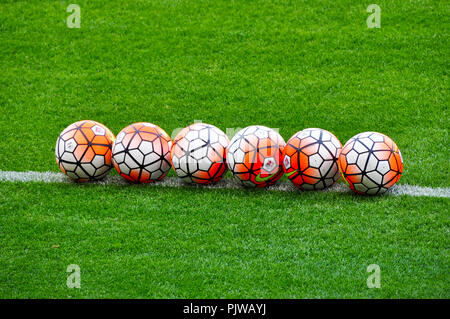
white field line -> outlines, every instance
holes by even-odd
[[[65,175],[61,173],[51,172],[39,172],[29,171],[25,172],[5,171],[0,171],[0,181],[9,182],[33,182],[56,183],[63,183],[76,184]],[[399,184],[391,188],[385,195],[398,196],[404,195],[415,196],[438,197],[450,198],[450,187],[444,188],[423,187],[403,184]],[[240,183],[234,179],[225,179],[214,185],[206,186],[196,186],[188,185],[184,183],[176,177],[168,177],[158,182],[147,184],[145,186],[184,187],[191,187],[215,189],[238,189],[242,187]],[[121,176],[107,176],[104,180],[100,181],[92,182],[92,184],[103,185],[130,185]],[[295,192],[297,190],[290,182],[286,181],[277,184],[268,188],[270,190]],[[344,183],[339,183],[321,192],[352,192]]]

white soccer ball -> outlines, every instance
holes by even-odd
[[[139,122],[130,125],[124,128],[117,136],[112,149],[112,161],[118,173],[127,180],[134,183],[147,183],[163,179],[167,174],[170,169],[170,151],[172,142],[168,134],[161,128],[154,124],[143,122]]]
[[[195,123],[185,128],[176,135],[171,152],[171,158],[173,167],[177,176],[187,183],[209,184],[214,183],[221,179],[227,170],[226,161],[225,163],[226,147],[228,146],[229,140],[225,133],[216,127],[212,125],[204,123]]]
[[[403,160],[399,148],[392,139],[383,134],[375,132],[364,132],[352,137],[344,146],[340,154],[338,163],[344,180],[355,193],[362,194],[375,195],[384,193],[399,180],[403,172]]]
[[[230,142],[227,152],[227,163],[230,170],[233,174],[244,186],[255,187],[264,187],[272,185],[283,175],[282,163],[282,151],[285,145],[283,138],[274,130],[265,126],[257,125],[253,125],[245,128],[236,133]]]

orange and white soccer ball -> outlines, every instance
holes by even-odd
[[[283,168],[286,175],[294,185],[303,190],[320,190],[328,187],[334,184],[339,178],[340,174],[337,162],[341,148],[341,143],[331,132],[318,128],[309,128],[298,132],[289,139],[283,151]]]
[[[340,154],[338,163],[344,180],[355,193],[374,195],[384,193],[399,180],[403,171],[403,160],[399,149],[392,139],[383,134],[375,132],[364,132],[352,137],[344,146]]]
[[[85,182],[91,180],[97,180],[105,177],[112,167],[111,158],[111,150],[114,139],[114,135],[107,127],[100,123],[89,120],[84,120],[69,125],[60,135],[57,140],[55,151],[56,161],[61,170],[72,179],[78,182]]]
[[[244,186],[257,187],[264,187],[272,185],[283,175],[282,160],[282,153],[285,143],[282,137],[277,132],[270,128],[263,126],[256,125],[247,127],[239,131],[232,139],[227,150],[227,163],[230,170],[236,178],[238,178]]]
[[[120,131],[113,145],[112,154],[112,158],[113,164],[118,173],[127,180],[134,183],[147,183],[162,179],[166,176],[170,169],[170,151],[172,142],[168,134],[158,126],[150,123],[142,122],[129,125]]]
[[[178,177],[184,181],[189,183],[206,184],[214,183],[221,180],[227,169],[225,160],[226,152],[226,147],[228,146],[229,140],[225,133],[216,127],[212,125],[204,123],[195,123],[185,128],[178,133],[174,140],[171,152],[171,158],[173,167]]]

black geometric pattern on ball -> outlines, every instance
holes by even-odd
[[[161,176],[165,175],[171,166],[170,161],[167,159],[170,152],[170,146],[166,151],[161,154],[155,152],[154,143],[159,143],[160,150],[164,150],[165,147],[162,140],[163,137],[161,133],[157,133],[144,130],[146,126],[142,126],[140,130],[133,124],[127,127],[127,132],[121,132],[117,137],[113,147],[113,160],[119,167],[121,173],[128,175],[132,172],[138,170],[138,175],[133,177],[138,182],[146,171],[149,175],[151,180],[158,180]],[[145,135],[153,135],[155,139],[149,140]],[[130,136],[124,144],[125,136],[130,135]],[[133,131],[129,131],[130,127]],[[135,141],[139,141],[137,145]]]
[[[85,127],[92,121],[80,121],[71,125],[61,133],[57,140],[55,150],[56,161],[65,174],[75,180],[98,180],[104,178],[108,173],[112,167],[112,164],[106,164],[105,155],[97,154],[92,158],[88,158],[88,150],[90,150],[92,146],[103,146],[111,149],[112,145],[103,143],[96,143],[92,141],[96,138],[95,134],[90,140],[83,131],[82,128],[87,129],[91,127]],[[76,137],[77,132],[81,132],[82,138]],[[85,148],[84,151],[80,152],[81,148]]]
[[[316,182],[314,184],[306,183],[301,184],[301,188],[309,190],[314,190],[323,189],[332,185],[339,179],[340,175],[337,162],[338,162],[338,157],[341,146],[338,140],[327,131],[315,129],[305,129],[298,135],[294,137],[299,140],[303,140],[309,137],[315,141],[299,147],[290,141],[286,144],[297,150],[298,154],[296,157],[298,171],[292,174],[289,178],[294,179],[298,176],[306,177]],[[301,163],[301,157],[300,153],[308,158],[308,164],[306,167],[302,167]],[[313,154],[307,154],[304,150],[313,146],[317,146],[317,151]],[[308,170],[318,172],[320,177],[308,173]]]
[[[184,135],[175,138],[172,154],[172,161],[174,169],[178,177],[184,181],[190,183],[199,183],[206,184],[220,180],[227,169],[224,157],[225,150],[228,145],[228,137],[215,126],[204,123],[196,123],[187,127]],[[216,169],[210,171],[214,163],[221,163],[214,168]],[[182,134],[183,130],[179,133]]]
[[[388,137],[375,132],[367,132],[356,135],[348,141],[343,154],[346,160],[346,166],[342,173],[351,180],[355,180],[351,177],[361,177],[361,181],[352,183],[355,189],[360,192],[371,195],[381,194],[385,192],[400,178],[402,172],[401,153],[399,158],[394,154],[399,151],[394,142]],[[347,145],[351,145],[350,149]]]

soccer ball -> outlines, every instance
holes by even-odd
[[[354,192],[361,194],[375,195],[384,193],[399,180],[403,171],[403,160],[399,149],[392,139],[383,134],[374,132],[365,132],[352,137],[344,146],[340,154],[338,162],[343,178]]]
[[[238,178],[244,186],[257,187],[265,187],[274,184],[283,174],[283,170],[281,165],[282,151],[285,143],[282,137],[276,131],[264,126],[249,126],[239,131],[232,139],[227,150],[227,163],[230,170],[236,178]]]
[[[326,188],[334,184],[339,178],[340,174],[337,162],[341,148],[341,143],[331,132],[317,128],[308,128],[294,134],[288,141],[283,152],[283,168],[286,175],[294,185],[303,190],[318,190]]]
[[[174,140],[171,152],[171,158],[173,167],[178,177],[184,181],[189,183],[208,184],[214,183],[221,180],[227,169],[225,161],[226,150],[229,140],[225,133],[216,127],[212,125],[204,123],[195,123],[185,128],[178,133]]]
[[[97,180],[103,178],[109,171],[112,167],[111,160],[111,151],[114,135],[107,127],[100,123],[89,120],[84,120],[69,125],[60,135],[57,140],[55,150],[56,161],[62,172],[77,182],[85,182],[91,180]]]
[[[172,142],[168,134],[162,128],[150,123],[141,122],[132,124],[124,128],[118,135],[113,145],[112,154],[112,158],[113,164],[118,173],[127,180],[134,183],[147,183],[163,179],[167,174],[170,169],[170,151]]]

